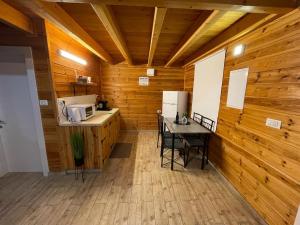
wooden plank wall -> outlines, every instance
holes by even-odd
[[[157,124],[156,111],[162,108],[162,90],[183,90],[184,84],[184,73],[183,69],[169,69],[161,67],[155,67],[156,71],[156,76],[150,78],[150,84],[146,87],[138,86],[138,76],[145,76],[147,67],[145,66],[138,66],[116,65],[112,66],[104,63],[101,68],[101,88],[104,98],[108,100],[111,107],[116,107],[120,108],[121,118],[121,129],[133,130],[140,129],[157,129]]]
[[[35,34],[29,34],[20,31],[13,28],[8,27],[0,23],[0,45],[13,46],[28,46],[32,48],[33,57],[36,79],[39,99],[43,99],[48,100],[49,105],[40,107],[43,127],[45,137],[45,141],[48,160],[49,168],[52,171],[60,171],[63,167],[62,158],[62,154],[59,143],[59,138],[57,130],[56,114],[55,101],[49,63],[48,51],[47,46],[47,42],[45,32],[44,22],[41,20],[34,20],[34,26]]]
[[[45,22],[46,26],[47,38],[48,42],[49,54],[51,64],[51,68],[54,84],[55,89],[57,97],[62,97],[73,96],[73,89],[70,83],[76,81],[76,74],[79,75],[91,76],[93,81],[99,85],[94,87],[93,86],[87,87],[88,94],[98,94],[100,91],[100,80],[99,76],[100,72],[100,61],[98,57],[93,54],[69,36],[49,22]],[[82,65],[78,63],[72,61],[61,56],[58,53],[60,49],[67,51],[87,61],[87,65]],[[76,95],[85,95],[86,91],[85,87],[76,87]]]
[[[228,45],[227,50],[219,116],[217,134],[210,142],[210,158],[215,165],[245,198],[265,219],[270,224],[293,224],[296,212],[300,202],[300,56],[300,11],[297,10],[257,30],[237,41]],[[227,91],[230,70],[238,69],[248,67],[250,68],[246,93],[245,106],[243,111],[233,109],[226,107]],[[282,120],[282,126],[281,130],[265,127],[265,121],[267,117]],[[243,43],[247,46],[244,55],[238,58],[232,56],[233,47],[239,43]],[[191,73],[193,67],[186,68],[185,85],[186,90],[191,90]]]

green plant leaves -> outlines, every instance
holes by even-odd
[[[75,133],[71,134],[70,139],[71,144],[73,153],[75,159],[82,159],[84,156],[84,140],[83,135],[79,132],[73,132]]]

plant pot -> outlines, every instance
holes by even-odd
[[[79,167],[83,165],[84,163],[84,158],[82,158],[78,159],[74,158],[76,168],[77,167]]]

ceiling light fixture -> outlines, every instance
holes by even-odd
[[[64,50],[59,50],[59,54],[64,57],[76,62],[83,65],[87,65],[87,61],[83,59],[68,52]]]
[[[244,52],[245,46],[242,44],[240,44],[234,47],[233,55],[235,56],[238,56],[242,54]]]

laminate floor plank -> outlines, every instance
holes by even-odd
[[[166,205],[167,212],[169,216],[169,224],[172,225],[183,225],[182,217],[179,209],[178,204],[176,201],[169,201],[171,202],[167,202]]]
[[[155,225],[155,216],[154,203],[152,202],[148,202],[144,201],[143,203],[142,201],[142,224],[145,225]]]
[[[199,169],[201,164],[199,160],[192,160],[186,169],[175,164],[175,171],[170,171],[170,163],[161,168],[160,163],[160,149],[156,147],[156,131],[142,131],[138,132],[127,132],[120,135],[118,142],[132,143],[132,150],[129,158],[116,158],[110,159],[101,173],[86,173],[86,178],[83,184],[80,178],[76,181],[73,174],[54,173],[45,178],[39,173],[10,173],[0,178],[0,225],[123,225],[224,225],[228,224],[236,225],[240,224],[247,225],[266,224],[242,198],[239,194],[214,168],[209,165],[203,170]]]

